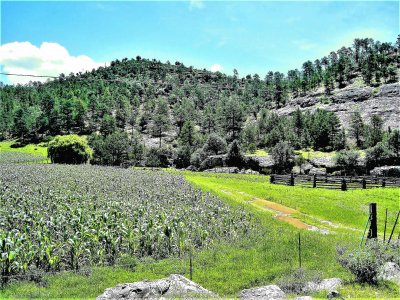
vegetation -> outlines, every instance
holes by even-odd
[[[295,209],[301,212],[294,217],[320,227],[324,226],[318,220],[327,220],[340,227],[325,225],[333,234],[327,236],[317,232],[301,230],[303,279],[338,276],[351,281],[352,275],[336,261],[336,245],[352,246],[357,245],[368,215],[367,203],[373,199],[378,201],[378,214],[379,228],[383,228],[384,212],[380,207],[389,207],[388,223],[393,223],[397,206],[397,190],[393,189],[340,192],[270,185],[266,176],[240,175],[222,175],[186,172],[182,173],[186,179],[223,199],[229,206],[209,195],[195,191],[204,197],[204,205],[208,207],[209,200],[228,214],[221,220],[221,214],[210,220],[210,214],[193,211],[193,205],[203,203],[202,197],[197,197],[197,202],[193,202],[192,192],[186,192],[191,188],[182,181],[182,177],[161,172],[144,171],[140,172],[127,170],[81,166],[52,166],[54,172],[67,168],[87,170],[83,172],[69,172],[64,184],[74,185],[73,177],[84,177],[83,184],[89,192],[103,195],[105,200],[125,194],[128,187],[139,191],[129,191],[128,198],[133,194],[149,196],[151,200],[145,202],[150,213],[142,215],[140,224],[147,226],[150,217],[158,221],[159,213],[153,214],[153,208],[166,215],[184,214],[191,222],[185,223],[194,235],[198,236],[193,224],[201,225],[201,231],[210,229],[208,238],[210,242],[199,251],[195,251],[193,263],[193,280],[222,296],[233,297],[242,289],[266,284],[286,282],[289,288],[294,288],[300,279],[295,282],[290,275],[298,271],[297,237],[299,230],[289,224],[278,220],[267,210],[247,202],[257,196],[269,199]],[[174,272],[189,276],[189,265],[188,256],[184,254],[179,258],[178,251],[169,258],[157,260],[144,256],[139,251],[134,254],[137,258],[133,272],[131,261],[124,267],[118,267],[120,260],[115,261],[116,267],[89,267],[82,264],[80,273],[63,272],[58,275],[42,275],[39,284],[29,281],[11,283],[0,293],[0,297],[26,297],[57,298],[65,296],[65,290],[69,291],[68,296],[78,298],[95,298],[107,288],[122,282],[131,282],[165,277]],[[115,224],[103,234],[110,235],[130,220],[126,215],[136,213],[131,208],[131,201],[107,201],[107,206],[100,206],[102,196],[94,203],[101,212],[108,212],[108,224]],[[398,297],[398,289],[392,285],[362,286],[347,284],[338,291],[347,296],[368,297],[371,293],[384,297]],[[245,234],[238,234],[237,238],[226,236],[234,228],[229,220],[239,221],[240,212],[246,216],[252,215],[252,222],[256,227]],[[64,199],[78,196],[76,192],[57,194],[52,197]],[[91,214],[83,214],[88,202],[84,201],[81,219],[91,219]],[[154,247],[153,258],[161,249],[165,247]],[[219,231],[225,238],[213,239]],[[123,222],[111,222],[120,216]],[[117,243],[129,243],[124,238]],[[144,236],[153,236],[153,244],[156,237],[149,233]],[[80,198],[75,205],[82,206]],[[114,216],[114,210],[123,214]],[[212,224],[206,222],[220,222],[220,225]],[[152,228],[158,229],[155,222]],[[76,213],[80,209],[74,206]],[[155,196],[159,201],[152,201]],[[222,207],[229,208],[226,212]]]
[[[0,164],[13,163],[45,163],[47,162],[47,158],[42,156],[33,155],[19,152],[1,152],[0,150]]]
[[[398,265],[400,264],[399,251],[400,243],[383,244],[378,240],[371,240],[364,248],[351,251],[347,251],[344,249],[338,249],[339,261],[343,266],[351,271],[355,276],[356,280],[360,283],[377,284],[378,280],[379,268],[387,262],[392,262]]]
[[[92,150],[88,145],[85,139],[76,135],[66,135],[64,136],[58,136],[53,140],[49,143],[48,150],[48,155],[52,163],[76,164],[80,164],[85,163],[92,157]]]
[[[250,215],[242,210],[232,210],[217,198],[203,193],[190,187],[181,177],[162,172],[158,173],[86,166],[38,165],[12,165],[4,164],[2,168],[0,199],[0,244],[2,255],[0,262],[2,283],[8,282],[9,276],[30,273],[36,270],[47,271],[78,270],[83,267],[101,265],[114,265],[123,254],[140,257],[150,256],[158,259],[173,256],[181,256],[192,247],[196,249],[207,247],[215,240],[226,240],[239,238],[251,230]]]
[[[300,69],[291,70],[285,75],[279,72],[268,72],[264,79],[256,74],[241,78],[235,69],[233,76],[186,67],[178,61],[173,64],[140,58],[116,60],[109,66],[88,72],[68,75],[60,74],[59,78],[46,83],[33,82],[24,86],[0,86],[0,139],[18,138],[22,143],[29,141],[35,142],[57,135],[72,134],[87,135],[101,133],[96,143],[97,154],[104,157],[95,157],[96,164],[117,165],[122,163],[139,164],[146,149],[136,149],[124,142],[116,152],[125,154],[116,158],[110,158],[106,137],[119,131],[124,131],[136,140],[135,145],[142,144],[142,140],[158,139],[158,148],[171,146],[176,150],[167,158],[172,162],[177,159],[176,165],[187,167],[193,154],[197,160],[201,155],[201,148],[215,154],[225,152],[223,145],[238,140],[243,151],[270,150],[281,141],[289,142],[294,149],[310,148],[314,150],[333,151],[345,149],[347,138],[338,118],[334,113],[318,110],[313,113],[303,113],[299,110],[289,117],[279,116],[272,111],[283,106],[290,99],[305,95],[324,87],[327,95],[337,88],[342,88],[361,76],[365,84],[374,86],[384,83],[395,82],[399,59],[398,44],[383,43],[369,39],[355,39],[352,47],[339,49],[320,59],[305,62]],[[374,147],[388,135],[382,127],[382,120],[376,115],[370,121],[361,119],[360,114],[355,114],[352,120],[349,137],[354,138],[359,149]],[[205,143],[213,133],[222,138],[219,148],[214,149]],[[130,151],[135,159],[128,158]]]

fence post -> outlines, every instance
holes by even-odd
[[[365,189],[366,189],[366,181],[365,177],[363,177],[362,182],[362,188]]]
[[[386,233],[387,221],[388,208],[386,208],[385,220],[384,227],[384,231],[383,242],[385,242]]]
[[[400,211],[399,209],[397,216],[393,227],[389,238],[388,240],[388,244],[390,243],[392,236],[394,232],[399,218],[400,212]]]
[[[385,187],[386,185],[386,180],[384,177],[382,180],[382,187]]]
[[[295,174],[291,173],[290,182],[290,186],[294,186],[294,175]]]
[[[368,234],[367,239],[370,239],[377,238],[377,204],[375,203],[371,203],[369,204],[370,220],[370,228]]]
[[[298,253],[299,257],[298,255],[299,261],[299,268],[301,268],[301,236],[299,231],[298,238]]]
[[[275,183],[275,175],[271,174],[273,175],[270,175],[270,183],[273,184]]]
[[[313,176],[313,188],[316,188],[317,184],[316,175],[315,173]]]
[[[347,189],[347,184],[345,179],[343,177],[341,184],[341,189],[342,191],[346,191]]]
[[[190,251],[190,280],[192,280],[193,271],[192,256],[192,251]]]

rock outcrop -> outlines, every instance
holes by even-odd
[[[305,286],[303,290],[303,292],[308,293],[316,292],[317,291],[326,290],[330,291],[334,290],[338,288],[342,285],[342,280],[339,278],[327,278],[329,279],[324,279],[319,282],[308,282]]]
[[[239,296],[240,299],[247,300],[268,299],[270,300],[287,299],[287,298],[284,292],[276,285],[267,285],[269,286],[265,286],[256,288],[246,289],[241,292]]]
[[[285,106],[275,111],[280,115],[290,115],[298,108],[303,111],[314,111],[318,108],[327,110],[336,113],[344,127],[348,129],[351,123],[351,119],[352,113],[359,111],[364,120],[369,120],[372,115],[378,115],[383,119],[384,127],[399,128],[400,120],[400,86],[398,82],[391,84],[384,84],[377,88],[367,87],[359,87],[361,88],[351,87],[345,88],[337,92],[330,96],[326,96],[322,93],[315,93],[304,97],[300,97],[293,99]]]
[[[175,275],[173,274],[166,278],[153,281],[144,281],[133,283],[127,283],[118,285],[115,287],[106,289],[104,293],[96,298],[96,300],[118,300],[123,299],[127,300],[134,299],[163,299],[167,298],[190,299],[201,297],[203,299],[215,298],[218,296],[204,288],[180,275]]]
[[[396,177],[400,177],[400,166],[384,166],[380,167],[376,167],[372,170],[370,172],[371,175],[376,176],[385,176]]]
[[[387,280],[392,281],[400,285],[400,268],[396,263],[392,262],[388,262],[384,264],[381,269],[378,276],[378,279],[383,280]]]

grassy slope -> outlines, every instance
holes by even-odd
[[[358,243],[361,230],[365,224],[367,210],[364,205],[375,199],[379,199],[378,206],[380,224],[382,224],[382,206],[389,207],[391,213],[398,205],[398,189],[380,189],[365,191],[345,192],[305,189],[270,185],[265,176],[237,175],[223,175],[185,172],[184,175],[190,182],[218,195],[236,208],[252,211],[259,225],[258,230],[245,239],[229,244],[218,242],[209,249],[196,253],[194,260],[194,281],[222,296],[235,296],[242,289],[276,282],[298,268],[297,235],[299,230],[288,224],[278,221],[269,213],[243,201],[248,199],[249,195],[260,197],[279,202],[316,217],[342,223],[360,229],[355,232],[344,230],[328,236],[314,232],[302,231],[302,264],[305,269],[321,271],[323,277],[337,276],[346,279],[351,279],[351,275],[335,261],[336,244],[354,245]],[[0,298],[27,298],[31,297],[53,299],[67,296],[73,298],[89,298],[93,299],[107,288],[119,283],[166,277],[172,273],[182,274],[188,277],[188,258],[178,259],[174,258],[156,262],[150,261],[139,263],[135,272],[107,267],[93,269],[92,276],[77,275],[69,273],[47,277],[47,287],[40,287],[32,283],[14,283],[0,293]],[[392,285],[385,285],[377,287],[362,287],[355,285],[348,285],[341,289],[342,295],[356,297],[399,297],[397,289]],[[331,206],[336,207],[336,213],[330,215]],[[314,296],[327,297],[323,292]],[[243,191],[246,195],[234,192]],[[321,206],[322,200],[325,205]]]
[[[33,155],[38,156],[42,156],[47,157],[47,147],[44,147],[33,144],[29,144],[23,147],[17,148],[11,148],[11,145],[15,143],[15,141],[4,141],[0,142],[0,151],[17,152]]]

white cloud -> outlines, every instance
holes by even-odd
[[[223,69],[223,67],[219,64],[213,64],[210,69],[211,69],[212,72],[217,72],[218,70],[220,73]]]
[[[72,72],[75,73],[93,69],[103,65],[84,55],[76,56],[72,56],[68,53],[67,49],[57,43],[44,42],[38,47],[28,42],[12,42],[0,46],[0,62],[3,72],[10,73],[57,76],[62,73],[67,75]],[[14,84],[20,83],[22,84],[31,81],[46,81],[48,78],[38,78],[26,77],[8,76],[8,80]]]
[[[204,4],[202,0],[190,0],[189,3],[189,8],[190,10],[197,9],[202,9],[204,6]]]

